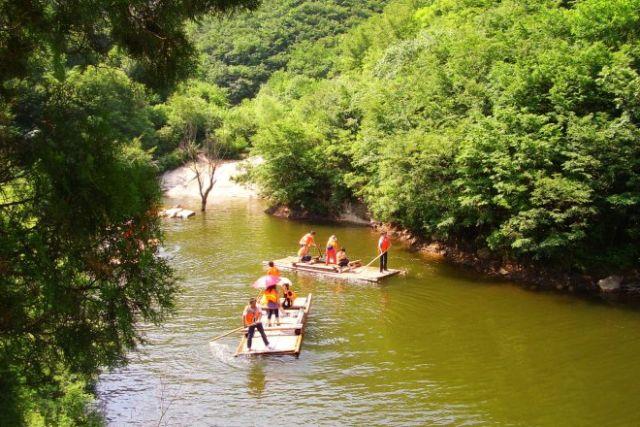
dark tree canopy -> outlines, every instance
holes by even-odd
[[[29,76],[35,57],[53,56],[54,66],[63,67],[65,56],[72,64],[101,61],[113,46],[121,47],[131,58],[136,60],[141,69],[138,75],[145,81],[156,87],[164,87],[185,77],[193,71],[195,65],[194,48],[185,35],[183,23],[188,19],[193,20],[208,12],[226,13],[241,8],[255,8],[260,0],[194,0],[160,1],[141,0],[133,1],[101,1],[75,0],[59,2],[51,1],[14,0],[0,2],[0,79],[5,82],[8,78]]]
[[[142,146],[154,131],[151,88],[166,90],[194,70],[194,49],[184,34],[184,22],[210,12],[223,12],[256,6],[257,1],[19,1],[0,1],[0,425],[33,425],[88,424],[96,421],[85,409],[87,395],[83,385],[103,366],[110,367],[125,362],[125,354],[141,340],[135,325],[140,321],[158,323],[171,311],[177,286],[170,267],[154,253],[162,237],[155,210],[161,200],[156,167]]]

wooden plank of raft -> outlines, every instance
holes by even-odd
[[[272,331],[284,331],[302,329],[304,325],[302,324],[293,324],[289,325],[282,325],[276,326],[264,327],[265,332]],[[248,328],[246,328],[242,331],[247,332]]]
[[[313,264],[299,263],[297,257],[288,257],[274,261],[275,265],[283,270],[298,271],[298,272],[321,275],[323,276],[350,281],[356,281],[376,283],[385,278],[396,275],[402,272],[401,270],[393,269],[380,273],[377,268],[371,267],[358,267],[342,272],[333,271],[333,267],[329,267]],[[263,264],[267,264],[266,260]]]
[[[293,355],[298,357],[300,353],[307,320],[311,305],[312,295],[310,294],[304,299],[305,304],[297,310],[297,314],[295,318],[295,324],[275,326],[265,328],[266,335],[270,343],[275,348],[269,349],[265,347],[259,333],[253,337],[253,351],[250,352],[246,351],[246,345],[247,339],[243,334],[236,350],[235,356],[244,355],[250,356],[257,355]],[[295,332],[299,329],[299,333]]]

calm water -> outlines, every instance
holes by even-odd
[[[640,392],[640,312],[564,296],[526,291],[512,285],[489,282],[395,247],[390,256],[390,267],[408,269],[407,277],[396,277],[380,285],[343,284],[288,274],[300,294],[314,293],[314,302],[300,359],[289,357],[248,359],[232,357],[238,338],[230,337],[210,346],[209,339],[238,326],[245,301],[255,293],[248,285],[263,272],[259,261],[294,253],[298,239],[310,225],[268,217],[258,202],[230,202],[187,221],[167,221],[166,250],[173,255],[172,263],[183,279],[184,291],[178,301],[178,312],[162,328],[146,327],[148,343],[132,356],[130,367],[102,375],[98,390],[110,425],[336,425],[438,425],[595,426],[640,425],[640,409],[636,400]],[[353,258],[371,259],[377,237],[367,228],[313,225],[323,242],[334,231]]]

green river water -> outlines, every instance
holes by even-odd
[[[377,236],[368,228],[300,223],[274,218],[263,213],[264,206],[255,201],[236,201],[213,206],[209,212],[186,221],[167,221],[165,249],[184,284],[175,315],[161,327],[144,327],[148,342],[132,355],[128,367],[103,374],[98,385],[99,399],[110,425],[244,426],[249,425],[465,425],[560,426],[640,426],[640,311],[567,296],[527,291],[513,285],[484,280],[450,266],[420,257],[395,245],[389,257],[389,267],[407,269],[407,276],[392,278],[381,284],[354,284],[334,282],[287,273],[299,294],[313,293],[314,300],[300,357],[233,358],[238,339],[235,335],[210,346],[209,339],[239,325],[241,310],[254,291],[249,284],[264,272],[259,261],[295,253],[298,239],[312,226],[319,234],[319,243],[335,232],[352,258],[370,259],[374,255]]]

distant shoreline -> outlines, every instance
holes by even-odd
[[[215,183],[207,201],[207,206],[213,205],[218,202],[230,199],[251,199],[260,197],[257,188],[253,185],[246,185],[240,184],[234,181],[235,178],[242,174],[241,163],[246,162],[243,160],[224,161],[216,170],[214,175]],[[170,199],[189,200],[193,200],[199,203],[201,199],[195,174],[188,164],[164,173],[161,178],[161,186],[165,197]],[[208,173],[204,178],[208,181]]]

